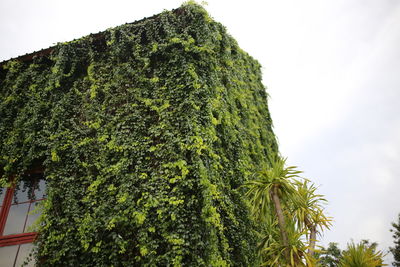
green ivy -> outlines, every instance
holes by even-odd
[[[48,199],[44,205],[34,255],[40,266],[255,266],[257,262],[256,248],[258,239],[241,186],[261,166],[266,165],[268,156],[278,152],[267,103],[267,95],[261,81],[260,64],[240,48],[222,25],[212,20],[203,8],[189,2],[178,8],[135,23],[127,24],[71,42],[57,44],[49,56],[38,56],[29,61],[11,60],[2,65],[0,76],[0,162],[3,172],[1,182],[5,183],[11,174],[21,174],[39,162],[44,166],[48,184]]]

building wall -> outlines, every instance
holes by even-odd
[[[224,27],[210,18],[203,8],[189,3],[173,11],[167,11],[148,19],[118,27],[68,43],[58,44],[48,56],[39,56],[30,61],[11,60],[5,64],[0,72],[0,162],[4,169],[3,182],[12,174],[22,173],[39,162],[43,165],[48,185],[48,198],[44,205],[35,252],[35,256],[42,266],[229,266],[254,266],[256,262],[256,245],[258,241],[241,186],[278,151],[267,103],[267,95],[262,84],[259,63],[239,48],[234,39],[228,35]]]

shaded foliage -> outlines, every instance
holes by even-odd
[[[320,252],[316,253],[317,254],[316,256],[318,259],[319,264],[324,267],[334,267],[338,266],[341,256],[342,256],[342,252],[337,243],[332,242],[331,241],[326,249],[322,247]]]
[[[393,222],[392,225],[393,229],[389,230],[393,233],[394,244],[395,246],[394,247],[390,247],[390,251],[393,255],[394,259],[393,265],[396,266],[400,266],[400,215],[399,213],[397,223]]]

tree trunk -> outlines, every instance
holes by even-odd
[[[316,227],[314,224],[310,229],[310,247],[308,251],[311,256],[315,255],[314,254],[314,251],[316,243],[316,236],[317,230],[316,232]]]
[[[316,233],[317,235],[316,225],[311,223],[308,219],[309,218],[305,218],[305,223],[307,227],[310,231],[309,240],[310,247],[308,250],[309,255],[313,256],[314,255],[314,251],[316,243]]]
[[[283,244],[285,248],[284,253],[287,262],[290,264],[290,256],[288,248],[289,244],[288,240],[288,236],[286,230],[286,225],[280,201],[278,194],[278,190],[277,186],[273,186],[273,190],[271,192],[271,197],[274,204],[275,209],[278,219],[278,223],[280,231]]]

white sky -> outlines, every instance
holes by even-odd
[[[400,0],[249,0],[245,1],[209,0],[206,8],[216,20],[224,24],[242,48],[260,61],[263,67],[264,81],[270,95],[270,107],[282,154],[288,157],[289,165],[298,165],[305,175],[320,185],[320,190],[329,200],[328,212],[334,219],[334,227],[324,235],[323,243],[339,242],[342,249],[352,237],[356,242],[363,239],[379,242],[381,249],[386,250],[394,244],[389,230],[391,221],[395,221],[400,210],[400,183],[398,166],[400,162],[400,44]],[[58,42],[67,41],[156,14],[163,10],[179,7],[182,1],[164,0],[131,1],[51,0],[0,0],[0,61],[51,46]]]

